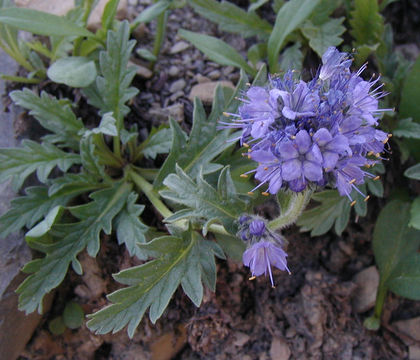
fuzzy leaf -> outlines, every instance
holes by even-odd
[[[160,0],[155,3],[154,4],[149,6],[141,12],[140,13],[135,19],[132,26],[136,27],[137,26],[141,23],[147,23],[151,21],[163,13],[168,9],[171,4],[171,0]]]
[[[420,123],[420,102],[416,100],[420,90],[420,58],[419,56],[410,71],[405,78],[403,88],[401,94],[401,100],[400,109],[399,113],[401,117],[412,118],[415,122]]]
[[[48,187],[40,186],[26,188],[26,195],[13,199],[11,203],[11,208],[4,214],[0,218],[0,236],[4,238],[11,233],[19,230],[25,226],[29,229],[33,227],[37,222],[57,206],[66,206],[69,200],[73,197],[77,195],[77,192],[69,193],[63,193],[51,196],[48,195]]]
[[[308,21],[305,23],[301,29],[304,36],[309,40],[309,44],[312,49],[321,57],[328,48],[330,46],[336,46],[340,45],[343,41],[341,35],[345,32],[345,28],[342,24],[345,18],[343,17],[336,19],[331,19],[321,25],[316,26],[312,22]]]
[[[399,295],[414,300],[420,300],[420,254],[416,253],[408,254],[407,258],[401,260],[396,269],[391,275],[389,280],[387,284],[390,290]],[[417,231],[417,236],[420,236],[420,231]]]
[[[409,168],[404,172],[404,176],[405,176],[412,179],[419,180],[420,180],[420,163],[417,164]]]
[[[116,280],[123,284],[129,285],[129,287],[118,290],[107,297],[113,304],[91,315],[87,325],[92,330],[99,334],[104,334],[112,331],[114,333],[127,326],[128,336],[132,337],[146,310],[150,307],[149,314],[150,320],[154,323],[163,313],[177,287],[181,284],[187,295],[197,306],[201,303],[203,288],[201,282],[202,273],[214,270],[212,266],[208,267],[207,261],[202,265],[200,255],[201,247],[211,251],[206,253],[208,258],[214,257],[214,251],[207,245],[208,241],[203,239],[195,232],[187,231],[182,234],[182,238],[174,236],[165,236],[155,239],[149,243],[139,246],[156,259],[145,264],[124,270],[113,276]]]
[[[410,226],[418,230],[420,230],[420,196],[417,196],[417,197],[413,202],[410,209],[410,219],[409,226]]]
[[[176,167],[176,174],[171,174],[165,179],[164,184],[170,189],[160,191],[161,196],[176,203],[185,205],[189,210],[181,210],[174,214],[175,219],[186,218],[200,220],[205,218],[206,221],[216,219],[225,226],[225,228],[233,234],[237,233],[236,232],[235,222],[241,213],[245,211],[246,203],[238,197],[230,175],[229,168],[227,167],[223,169],[220,175],[217,190],[206,182],[201,174],[198,175],[195,183],[180,167]],[[174,219],[170,217],[165,220],[170,222]],[[182,214],[182,216],[177,215]]]
[[[172,130],[168,128],[164,127],[157,129],[153,129],[150,135],[147,140],[143,143],[143,147],[142,151],[145,157],[152,159],[155,159],[158,154],[162,154],[169,153],[171,148],[172,140]]]
[[[162,166],[153,186],[160,188],[167,175],[174,172],[176,164],[192,177],[196,177],[201,167],[204,173],[208,173],[216,170],[221,167],[212,163],[212,160],[232,144],[229,141],[230,136],[228,131],[222,131],[216,130],[219,112],[212,112],[212,116],[207,119],[203,105],[197,97],[194,101],[193,124],[190,136],[187,140],[184,133],[178,124],[172,119],[170,119],[170,124],[173,136],[171,150],[165,162]]]
[[[301,50],[301,44],[300,42],[296,42],[293,46],[288,47],[281,55],[280,60],[280,70],[285,72],[288,70],[292,69],[301,71],[304,58],[303,54]]]
[[[189,0],[189,3],[197,13],[213,22],[217,23],[222,31],[230,32],[239,34],[245,38],[255,36],[259,36],[266,39],[270,34],[272,30],[272,26],[267,21],[262,19],[254,12],[247,12],[231,2],[225,1],[220,2],[213,0]]]
[[[377,0],[354,0],[354,9],[351,14],[350,24],[352,28],[350,32],[354,39],[357,46],[362,45],[373,45],[379,42],[382,38],[382,34],[384,30],[383,17],[380,15]]]
[[[95,62],[85,57],[78,57],[74,56],[70,57],[62,58],[53,63],[48,69],[47,74],[52,81],[72,87],[77,88],[82,88],[88,86],[95,81],[97,74]]]
[[[400,120],[397,125],[393,132],[393,135],[400,137],[411,138],[416,139],[420,139],[420,123],[414,122],[413,122],[411,118],[407,118],[409,119]]]
[[[81,220],[76,223],[55,225],[50,234],[59,240],[45,248],[46,257],[34,260],[25,265],[23,271],[31,273],[18,288],[19,298],[19,309],[28,314],[36,310],[41,314],[43,296],[61,283],[67,271],[68,267],[72,262],[78,264],[77,256],[87,245],[88,253],[94,257],[99,249],[99,236],[102,230],[107,234],[111,233],[113,219],[120,211],[124,205],[132,186],[126,183],[116,183],[114,187],[98,191],[90,195],[92,202],[71,209],[72,214]]]
[[[0,182],[3,182],[10,177],[14,177],[17,181],[16,185],[19,188],[28,175],[36,171],[38,179],[42,182],[46,182],[49,175],[53,168],[57,166],[61,171],[65,172],[73,165],[81,162],[80,155],[69,153],[63,151],[51,144],[46,143],[40,144],[30,140],[23,140],[21,148],[4,148],[0,149]]]
[[[127,203],[116,219],[116,228],[118,241],[119,245],[124,243],[128,251],[131,256],[136,256],[141,260],[147,259],[147,257],[137,245],[137,243],[146,243],[146,239],[145,235],[148,229],[148,227],[141,222],[139,218],[144,209],[144,205],[138,205],[135,203],[137,199],[137,194],[131,193],[128,198]]]
[[[100,109],[102,114],[112,112],[115,119],[123,118],[131,110],[124,104],[137,94],[138,90],[133,87],[130,87],[132,80],[135,75],[135,69],[131,68],[127,69],[127,65],[133,48],[135,44],[135,40],[129,40],[130,31],[128,22],[124,21],[120,25],[117,31],[108,31],[106,50],[101,52],[99,58],[100,69],[102,76],[98,76],[96,80],[96,84],[86,88],[83,91],[90,103]]]
[[[76,196],[82,193],[90,192],[90,191],[101,188],[106,186],[106,184],[98,182],[98,180],[90,174],[84,173],[80,173],[78,174],[66,174],[62,177],[55,178],[49,183],[48,196],[68,194],[71,195]]]
[[[217,38],[211,36],[200,34],[182,29],[180,29],[177,34],[182,38],[190,42],[212,60],[222,65],[235,67],[244,69],[248,74],[255,75],[256,71],[245,60],[234,48],[225,42]]]
[[[410,204],[402,201],[395,200],[388,203],[381,211],[375,226],[373,237],[373,249],[377,266],[378,266],[382,282],[386,284],[391,284],[394,279],[404,275],[409,266],[414,270],[414,266],[420,267],[420,262],[413,266],[411,263],[405,263],[409,257],[418,252],[420,243],[420,231],[419,231],[408,226],[409,218]]]
[[[78,134],[84,127],[82,121],[75,116],[70,106],[70,101],[66,99],[58,100],[44,92],[39,96],[35,94],[30,90],[25,88],[23,91],[14,91],[10,93],[10,96],[16,104],[30,111],[29,114],[35,117],[44,128],[58,135],[57,142],[59,142],[69,146],[74,149],[78,149],[80,138]]]
[[[275,72],[277,68],[278,58],[279,53],[284,44],[286,37],[308,18],[314,9],[318,4],[320,0],[290,0],[282,6],[277,15],[274,27],[268,41],[268,59],[270,70],[271,72]]]

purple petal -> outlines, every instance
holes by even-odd
[[[297,158],[299,155],[299,153],[296,148],[292,142],[288,141],[289,142],[282,142],[278,147],[278,151],[280,154],[281,158],[285,161]]]
[[[322,168],[320,165],[309,161],[305,161],[303,164],[303,171],[304,175],[308,180],[313,181],[319,181],[323,178]]]
[[[301,176],[302,174],[302,166],[301,162],[297,159],[294,159],[283,162],[282,167],[282,176],[284,180],[289,181],[293,180]]]
[[[272,194],[277,194],[280,189],[282,185],[282,179],[281,172],[279,171],[277,171],[270,179],[269,183],[268,192]]]
[[[339,158],[339,156],[337,153],[333,152],[325,151],[323,154],[323,167],[330,170],[334,168]]]
[[[295,143],[297,144],[299,153],[304,154],[309,151],[309,150],[311,146],[312,142],[311,138],[306,130],[300,130],[296,135]]]
[[[315,133],[313,136],[313,141],[317,143],[319,146],[323,146],[332,140],[332,137],[330,133],[327,129],[323,128],[322,128],[315,132]]]

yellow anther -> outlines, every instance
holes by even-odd
[[[356,200],[355,200],[353,201],[352,201],[350,205],[351,207],[355,205],[356,204]]]
[[[248,175],[246,174],[241,174],[240,177],[244,178],[248,178]]]
[[[267,171],[268,169],[268,167],[264,167],[264,170]]]
[[[370,156],[374,154],[374,152],[372,151],[370,151],[366,154]]]
[[[223,114],[225,117],[229,117],[231,115],[226,112],[223,112]]]
[[[248,279],[251,280],[251,281],[257,278],[255,277],[257,276],[253,276]]]
[[[251,192],[253,191],[249,191],[247,194],[251,196],[255,193]]]
[[[370,196],[371,195],[367,195],[364,199],[365,203],[366,202],[369,200]]]
[[[243,146],[247,148],[249,148],[249,145],[247,143],[243,143]]]
[[[356,182],[356,179],[351,179],[353,180],[349,181],[349,184],[352,184]]]
[[[260,193],[264,196],[269,196],[269,193],[267,192],[262,192]]]
[[[391,133],[387,135],[389,137],[387,138],[391,138],[393,135]]]
[[[375,156],[375,157],[379,158],[380,157],[380,153],[376,153]]]
[[[378,176],[374,177],[373,180],[379,180],[380,178],[379,174]]]
[[[251,86],[251,83],[247,82],[246,84],[247,86]]]
[[[277,287],[273,285],[272,284],[272,288],[275,289]]]
[[[247,155],[248,159],[251,159],[251,156],[249,155]]]

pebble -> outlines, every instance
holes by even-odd
[[[197,74],[195,77],[196,81],[200,84],[210,82],[211,80],[207,77],[200,74]]]
[[[175,77],[179,74],[180,70],[177,66],[172,65],[169,69],[168,72],[168,73],[171,77]]]
[[[212,80],[218,80],[220,78],[221,74],[222,73],[218,70],[215,70],[211,71],[208,75],[207,73],[207,77],[211,79]]]
[[[183,79],[179,79],[172,83],[169,89],[170,92],[172,93],[176,93],[178,91],[183,90],[186,85],[186,81]]]
[[[233,66],[226,66],[228,67],[224,67],[222,71],[224,76],[227,76],[232,73],[235,69]]]
[[[238,347],[242,347],[242,346],[249,341],[250,337],[250,336],[244,333],[240,332],[236,332],[235,336],[235,340],[234,340],[233,344]]]
[[[188,43],[184,41],[180,41],[176,43],[175,43],[171,48],[169,52],[171,54],[176,54],[181,52],[185,50],[189,47],[189,43]]]
[[[270,349],[270,354],[271,360],[287,360],[290,358],[291,352],[287,342],[282,339],[277,338],[273,338]]]
[[[409,336],[413,339],[417,341],[420,341],[420,317],[416,317],[411,319],[398,321],[394,322],[393,325],[400,331],[405,334]]]
[[[172,102],[174,102],[181,97],[184,96],[184,92],[181,90],[182,91],[178,91],[170,96],[169,100]]]
[[[371,266],[358,273],[354,276],[353,280],[357,287],[354,293],[353,302],[352,300],[353,310],[357,313],[362,313],[370,309],[374,306],[376,299],[376,294],[379,283],[379,275],[378,271],[375,266]]]
[[[420,360],[420,346],[418,345],[410,345],[409,348],[409,360]]]
[[[131,61],[129,61],[128,64],[129,67],[134,67],[136,71],[136,74],[141,77],[146,79],[150,79],[153,75],[153,72],[147,68],[135,63]]]
[[[213,100],[214,96],[214,92],[216,88],[219,84],[225,87],[229,87],[233,89],[235,88],[232,82],[228,81],[217,81],[211,82],[201,83],[193,86],[189,95],[189,98],[192,102],[196,96],[204,103],[207,104],[211,104]]]

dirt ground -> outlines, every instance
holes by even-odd
[[[202,305],[198,310],[179,289],[162,317],[154,326],[145,316],[134,338],[130,340],[124,330],[114,335],[95,336],[84,325],[76,330],[67,329],[63,335],[52,335],[48,329],[48,322],[62,314],[66,301],[72,300],[80,304],[88,314],[108,304],[105,295],[119,287],[111,278],[111,274],[140,262],[130,258],[123,246],[118,246],[114,238],[105,236],[97,261],[84,254],[80,258],[85,273],[81,278],[71,271],[56,292],[51,310],[46,315],[20,358],[29,360],[66,359],[150,359],[154,360],[185,359],[283,360],[290,359],[408,359],[408,345],[417,343],[394,326],[394,322],[420,316],[420,303],[402,299],[391,294],[387,298],[382,328],[374,333],[363,328],[363,321],[372,312],[359,313],[353,312],[352,301],[358,290],[353,278],[358,273],[374,264],[371,243],[374,222],[384,201],[380,199],[371,199],[367,216],[352,222],[340,237],[331,232],[323,236],[312,238],[295,227],[286,230],[285,235],[289,240],[288,257],[292,276],[275,270],[276,288],[272,289],[264,276],[249,282],[249,271],[240,264],[232,261],[218,261],[218,277],[216,294],[206,291]],[[135,84],[141,91],[132,104],[128,121],[140,125],[142,137],[146,137],[151,128],[166,120],[168,113],[178,118],[184,128],[189,129],[191,125],[192,104],[188,96],[193,85],[205,81],[229,80],[235,83],[239,76],[238,70],[220,66],[208,60],[197,50],[190,46],[177,53],[173,47],[183,41],[175,36],[180,24],[186,29],[219,36],[243,52],[250,45],[239,37],[219,32],[216,26],[194,15],[191,9],[185,8],[170,13],[166,41],[154,75],[149,79],[136,77]],[[80,102],[79,116],[96,120],[92,110],[76,92],[65,95]],[[151,46],[154,29],[152,23],[138,33],[139,46]],[[407,0],[398,5],[392,4],[386,13],[392,23],[404,10]],[[38,129],[33,124],[23,121],[17,125],[21,134],[34,133]],[[386,164],[388,175],[400,167],[397,154],[395,159]],[[156,215],[149,210],[144,216],[149,225],[157,225]],[[415,14],[403,19],[407,27],[416,21]],[[386,194],[392,187],[392,175],[386,177]],[[397,40],[403,42],[401,26],[397,26]],[[129,5],[133,15],[143,5]],[[45,89],[60,93],[60,89],[44,84]],[[271,212],[270,207],[258,209],[269,216]],[[419,39],[413,36],[406,40],[412,44]],[[155,165],[164,159],[158,158]]]

